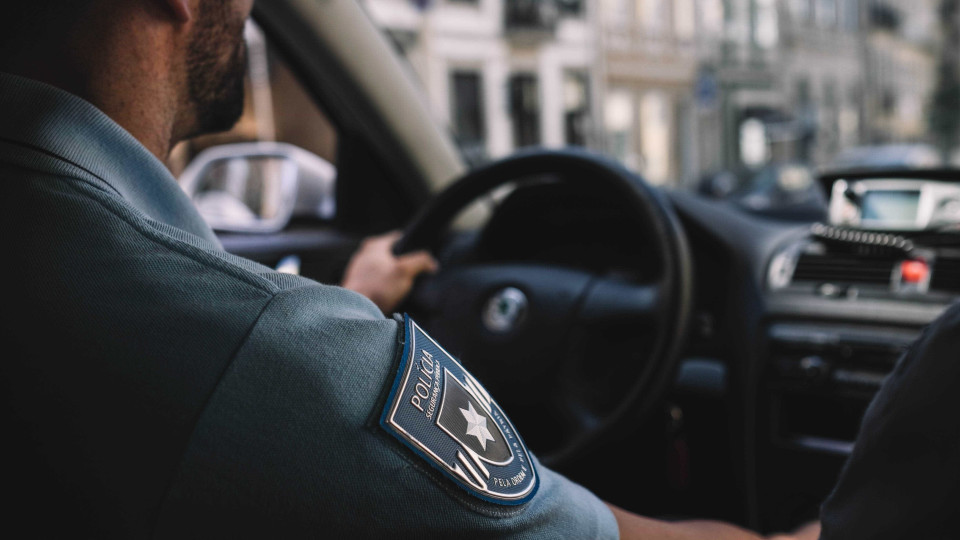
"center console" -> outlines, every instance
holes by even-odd
[[[846,456],[852,448],[866,403],[871,399],[904,351],[918,336],[918,331],[887,327],[862,327],[783,322],[770,325],[768,331],[770,347],[765,381],[770,403],[768,433],[770,442],[776,447]]]
[[[761,373],[761,388],[758,401],[758,460],[760,499],[760,513],[768,530],[780,529],[817,517],[818,507],[834,485],[844,462],[853,450],[862,418],[870,402],[902,354],[919,335],[920,328],[785,320],[771,323],[767,328],[767,357]]]
[[[865,410],[900,357],[926,326],[960,295],[960,187],[951,183],[905,178],[854,178],[832,178],[831,223],[814,225],[806,235],[781,248],[770,263],[766,292],[765,356],[760,369],[757,402],[757,436],[758,506],[764,530],[782,530],[803,520],[816,518],[819,506],[835,484],[844,463],[852,451]]]

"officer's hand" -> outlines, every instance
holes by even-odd
[[[423,272],[431,273],[437,271],[438,265],[434,258],[427,252],[417,252],[396,257],[391,251],[393,246],[400,237],[401,233],[394,232],[366,239],[352,258],[345,272],[342,286],[368,297],[385,313],[390,313],[407,295],[412,287],[414,279]]]

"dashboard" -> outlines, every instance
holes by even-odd
[[[852,174],[822,176],[823,191],[831,195],[827,222],[792,224],[753,216],[724,203],[707,201],[683,194],[671,196],[689,234],[695,259],[720,251],[710,266],[727,270],[697,272],[697,317],[722,322],[721,341],[694,356],[718,359],[727,370],[732,392],[731,425],[742,429],[731,456],[746,484],[748,524],[766,531],[783,530],[816,516],[853,448],[865,410],[902,354],[930,323],[960,296],[960,171],[903,171],[890,173],[865,171]]]
[[[833,193],[840,180],[847,184],[838,196],[855,207],[846,220],[799,224],[756,216],[735,205],[682,192],[665,192],[685,228],[693,258],[695,303],[691,326],[675,387],[664,405],[663,415],[647,419],[588,461],[563,473],[591,487],[607,501],[651,515],[681,515],[727,520],[765,531],[785,530],[815,516],[853,447],[864,411],[901,354],[948,305],[960,298],[960,237],[953,227],[957,222],[939,218],[905,223],[923,212],[933,185],[934,207],[949,214],[956,172],[911,171],[885,177],[870,173],[823,177],[825,193]],[[453,234],[440,257],[442,266],[468,262],[543,262],[642,280],[657,274],[659,262],[645,248],[626,250],[622,247],[636,241],[637,218],[615,210],[602,200],[558,184],[544,183],[515,191],[495,209],[496,218],[482,230]],[[284,232],[284,238],[227,236],[222,239],[229,250],[273,264],[280,255],[295,252],[302,256],[305,272],[313,277],[338,276],[357,243],[353,240],[295,228]],[[634,330],[614,328],[592,344],[604,359],[634,358]],[[596,480],[628,477],[632,482]],[[851,199],[850,187],[861,192]]]

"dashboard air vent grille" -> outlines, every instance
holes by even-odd
[[[940,258],[934,263],[933,272],[931,278],[930,288],[934,290],[960,293],[960,258]]]
[[[842,254],[802,254],[798,261],[793,276],[793,281],[803,281],[821,283],[850,283],[887,285],[891,283],[894,261],[890,259],[868,258]]]

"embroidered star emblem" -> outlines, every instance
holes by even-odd
[[[495,441],[487,427],[486,428],[487,418],[477,413],[473,407],[472,402],[468,402],[468,409],[459,409],[463,415],[467,422],[466,434],[476,437],[480,443],[483,450],[485,450],[487,441]]]

